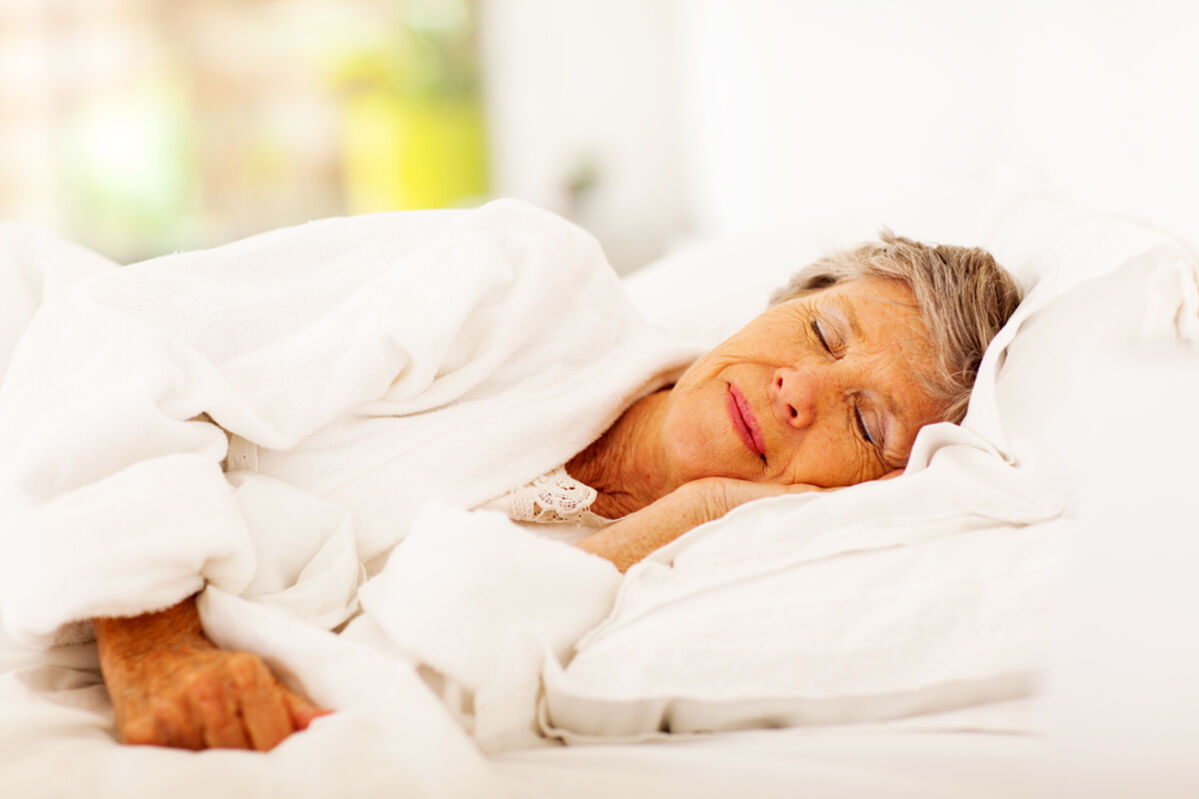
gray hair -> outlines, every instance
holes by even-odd
[[[894,235],[889,229],[882,229],[879,242],[868,242],[855,248],[832,252],[800,270],[788,283],[770,298],[773,305],[853,279],[876,278],[900,281],[912,291],[935,353],[933,372],[917,376],[930,397],[943,408],[943,420],[958,423],[964,418],[979,365],[989,343],[1019,305],[1022,292],[1018,283],[983,249],[924,243]]]

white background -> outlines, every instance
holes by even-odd
[[[814,221],[851,214],[884,222],[899,207],[929,192],[962,193],[981,176],[1006,171],[1103,208],[1139,216],[1178,230],[1191,228],[1199,212],[1199,4],[1154,0],[1144,2],[889,0],[609,0],[601,2],[538,0],[484,0],[480,15],[497,191],[553,206],[561,201],[561,185],[582,158],[598,162],[601,179],[581,221],[602,239],[618,267],[638,266],[685,236],[729,233],[792,220]]]

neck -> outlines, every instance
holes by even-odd
[[[673,490],[678,485],[671,478],[665,462],[665,450],[661,436],[669,391],[664,389],[641,399],[623,413],[619,419],[596,441],[569,461],[565,467],[571,476],[596,489],[599,494],[591,509],[600,516],[615,518],[637,511]]]

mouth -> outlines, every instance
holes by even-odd
[[[765,447],[760,427],[751,410],[748,402],[744,396],[731,382],[728,386],[728,396],[726,404],[726,408],[734,429],[747,448],[756,455],[765,460]]]

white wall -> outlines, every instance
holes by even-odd
[[[851,219],[903,228],[906,208],[922,197],[948,195],[963,205],[987,201],[961,189],[997,172],[1018,172],[1064,194],[1184,230],[1195,229],[1199,208],[1199,4],[1175,0],[1011,0],[993,3],[952,0],[484,0],[481,31],[488,77],[496,190],[563,210],[561,184],[580,158],[593,153],[601,165],[601,184],[578,220],[598,235],[619,267],[638,266],[686,234],[728,234],[779,222]]]
[[[669,0],[484,0],[480,4],[480,32],[486,88],[494,193],[526,199],[573,217],[601,239],[612,263],[623,270],[644,264],[660,253],[686,226],[677,102],[675,55],[675,4]],[[564,186],[574,173],[588,160],[597,168],[596,190],[580,208],[570,208]]]
[[[686,97],[684,116],[688,142],[687,172],[699,227],[719,231],[742,229],[768,218],[808,218],[860,208],[899,209],[912,196],[937,187],[951,189],[971,177],[1004,165],[1037,174],[1052,186],[1094,202],[1181,225],[1199,217],[1199,53],[1199,4],[1158,0],[1131,2],[1056,0],[985,3],[944,0],[848,0],[844,2],[745,0],[736,3],[700,0],[681,13]]]

